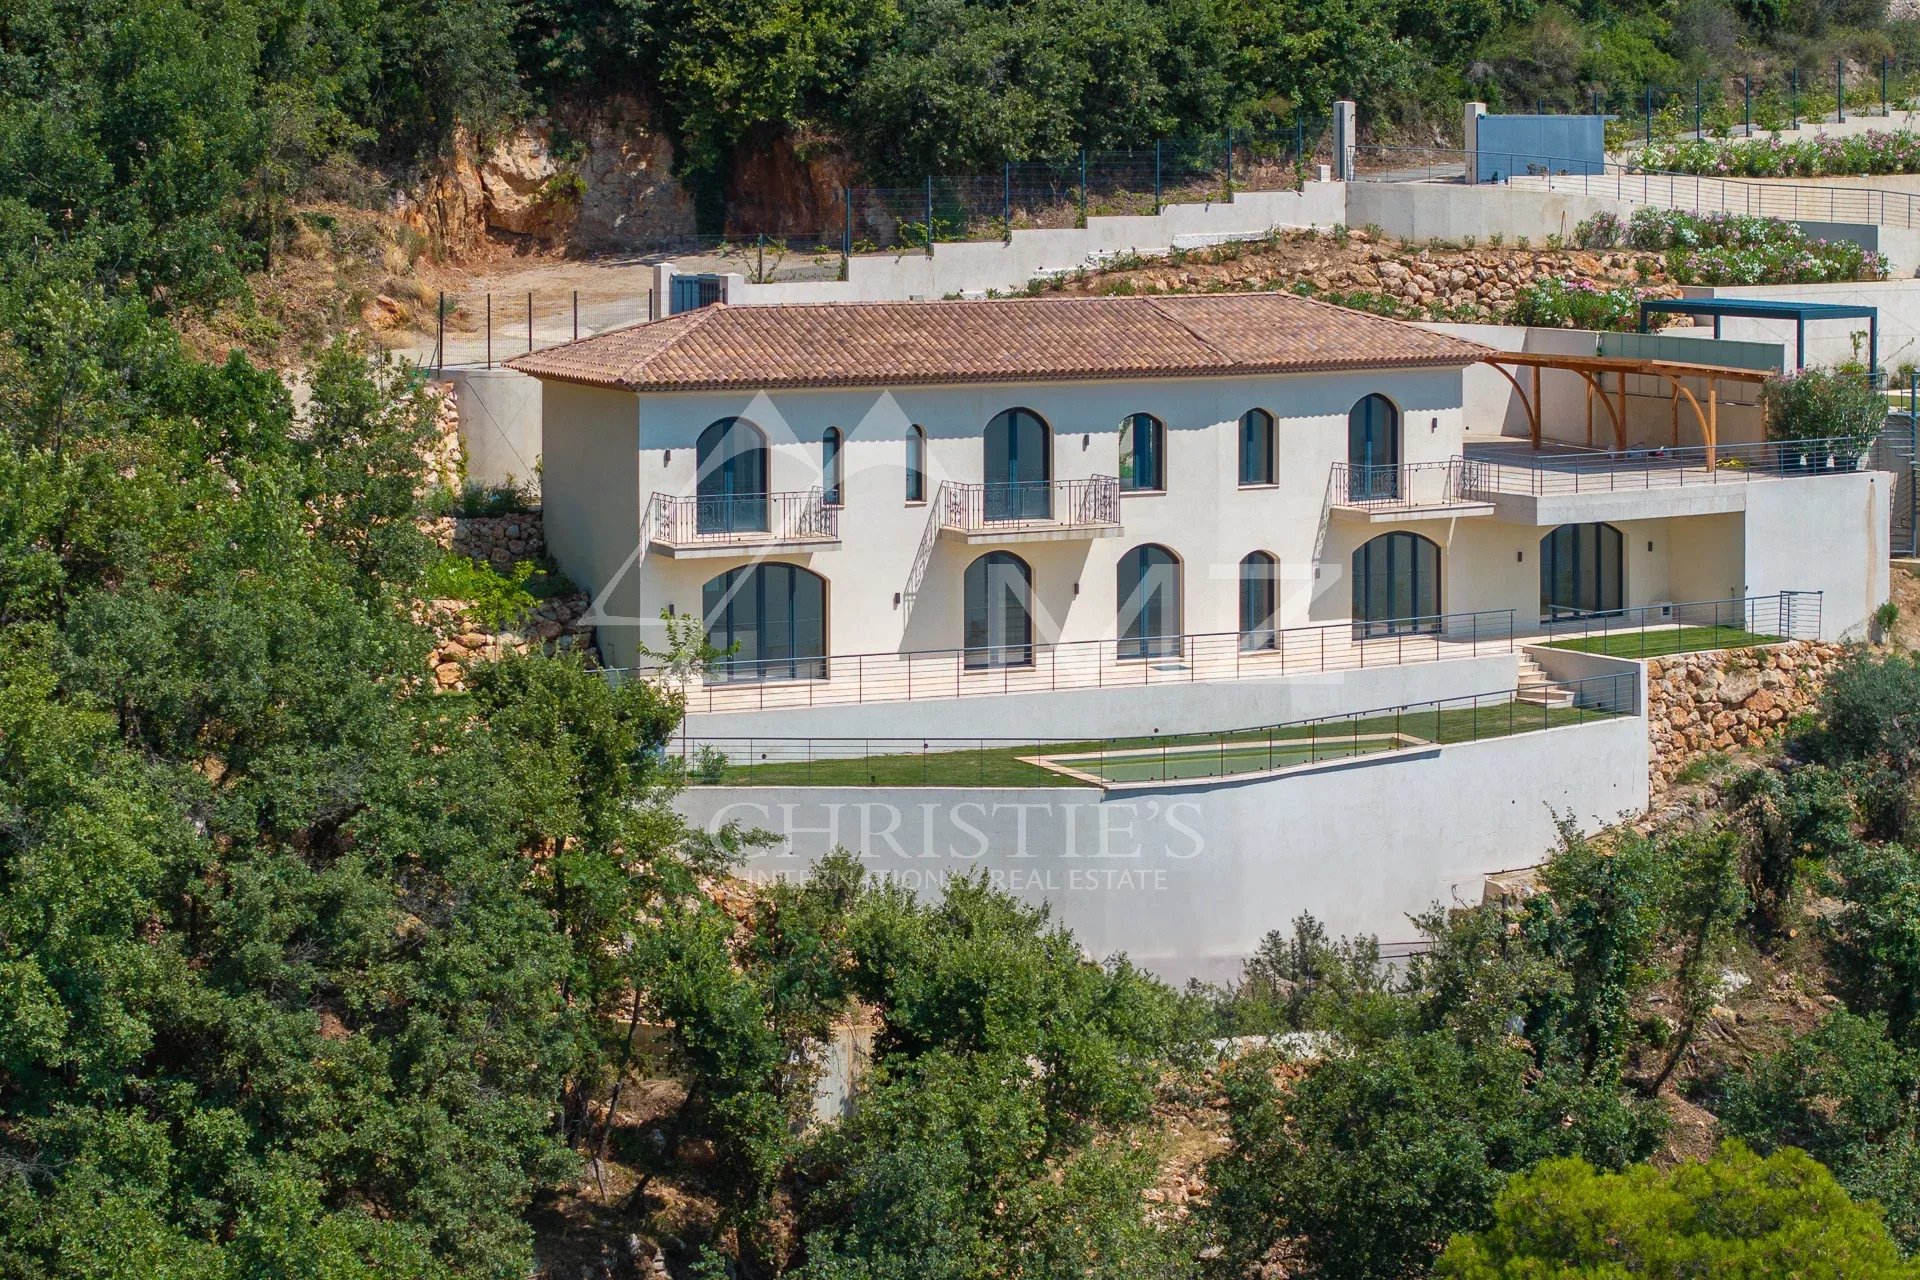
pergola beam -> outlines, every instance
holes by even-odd
[[[1587,387],[1588,441],[1591,446],[1593,426],[1592,401],[1599,398],[1614,426],[1616,448],[1626,449],[1626,378],[1632,374],[1667,380],[1672,389],[1672,426],[1674,445],[1679,445],[1679,401],[1684,396],[1699,425],[1709,468],[1716,462],[1718,414],[1718,384],[1721,379],[1759,385],[1772,376],[1769,372],[1755,369],[1633,357],[1584,356],[1518,352],[1494,352],[1481,360],[1508,379],[1519,395],[1528,418],[1532,448],[1539,450],[1543,445],[1541,377],[1544,370],[1553,369],[1578,375]],[[1695,377],[1708,383],[1708,403],[1705,407],[1682,380]],[[1509,366],[1531,369],[1532,397]],[[1618,376],[1617,396],[1610,396],[1601,378],[1609,372]]]

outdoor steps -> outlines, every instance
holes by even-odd
[[[1515,701],[1555,709],[1571,707],[1575,702],[1575,694],[1572,689],[1552,681],[1534,660],[1523,654],[1519,661]]]

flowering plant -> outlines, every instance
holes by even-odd
[[[1642,148],[1633,163],[1644,171],[1731,177],[1807,177],[1885,174],[1920,172],[1920,135],[1908,130],[1876,131],[1834,138],[1823,133],[1809,139],[1787,141],[1774,137],[1737,140],[1689,139],[1658,143]]]
[[[1850,242],[1811,239],[1795,224],[1777,219],[1720,213],[1702,215],[1680,210],[1640,208],[1623,228],[1616,216],[1602,213],[1576,226],[1575,242],[1594,248],[1608,248],[1622,242],[1636,250],[1664,253],[1668,275],[1678,284],[1744,284],[1811,283],[1885,279],[1889,271],[1882,255]]]

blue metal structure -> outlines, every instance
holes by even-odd
[[[1487,183],[1530,173],[1601,174],[1605,172],[1604,119],[1602,115],[1484,115],[1478,120],[1475,171],[1478,182]]]
[[[1727,317],[1793,321],[1795,327],[1794,367],[1796,371],[1804,369],[1805,325],[1810,320],[1867,319],[1869,325],[1869,372],[1877,375],[1878,331],[1877,308],[1870,305],[1796,301],[1783,299],[1683,298],[1679,299],[1645,299],[1639,303],[1639,331],[1649,331],[1649,317],[1655,313],[1711,317],[1715,339],[1720,337],[1722,319]]]

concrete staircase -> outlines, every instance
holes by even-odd
[[[1916,473],[1915,427],[1904,410],[1889,415],[1873,446],[1870,465],[1877,469],[1891,472],[1894,476],[1891,506],[1890,549],[1895,557],[1920,555],[1920,501],[1915,491]]]
[[[1576,695],[1573,689],[1554,682],[1530,656],[1522,652],[1519,661],[1515,700],[1526,704],[1556,709],[1573,707]]]

